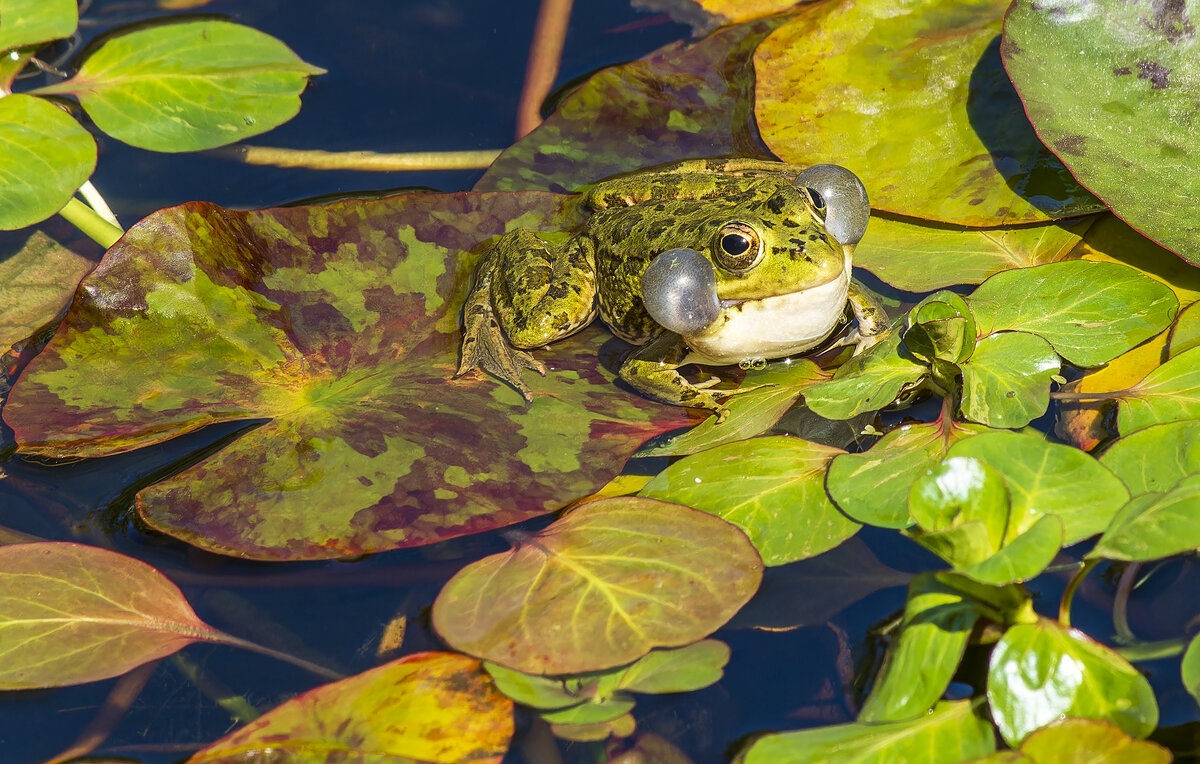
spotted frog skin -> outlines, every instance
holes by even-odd
[[[513,386],[530,402],[533,395],[520,376],[523,368],[545,375],[546,367],[527,352],[573,334],[600,316],[618,337],[637,346],[624,360],[618,375],[640,393],[664,403],[706,409],[723,419],[727,411],[717,397],[729,394],[707,389],[718,380],[691,383],[677,371],[688,363],[724,365],[784,357],[815,348],[839,327],[848,301],[859,326],[851,340],[861,350],[880,339],[888,328],[887,317],[871,295],[851,280],[851,255],[861,231],[841,243],[828,231],[826,201],[821,194],[798,183],[804,167],[751,159],[691,160],[601,181],[583,194],[581,202],[588,219],[564,242],[553,246],[530,230],[514,230],[500,237],[477,264],[474,282],[464,306],[464,336],[458,376],[479,367]],[[643,300],[643,275],[659,255],[681,248],[710,262],[717,292],[712,305],[719,314],[709,324],[671,331],[654,319]],[[864,227],[869,207],[860,213]]]

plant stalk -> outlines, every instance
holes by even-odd
[[[1086,560],[1082,566],[1075,574],[1069,582],[1063,594],[1060,604],[1058,619],[1064,628],[1070,628],[1070,607],[1076,590],[1088,573],[1100,562],[1099,558]]]
[[[105,219],[93,209],[77,199],[72,198],[58,213],[73,224],[86,235],[106,249],[112,246],[125,233],[122,229]]]

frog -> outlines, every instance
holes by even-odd
[[[713,390],[719,376],[691,382],[679,369],[688,366],[754,365],[807,352],[827,342],[852,317],[856,327],[835,344],[854,345],[854,355],[879,342],[891,328],[877,297],[852,277],[852,254],[866,227],[870,209],[865,189],[853,173],[837,165],[800,166],[772,160],[728,157],[687,160],[610,178],[583,190],[578,200],[583,222],[555,245],[530,229],[514,229],[500,236],[479,258],[462,310],[463,336],[456,378],[479,369],[512,386],[530,404],[534,398],[521,372],[547,373],[546,366],[529,352],[574,334],[600,317],[616,336],[633,346],[621,363],[616,375],[640,394],[663,403],[708,411],[721,423],[729,413],[722,399],[740,391]]]

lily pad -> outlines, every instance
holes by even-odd
[[[157,443],[215,422],[268,420],[193,466],[138,494],[138,511],[150,525],[209,551],[263,559],[303,559],[339,557],[427,543],[517,522],[555,509],[604,485],[645,438],[688,423],[683,410],[654,403],[615,386],[611,355],[599,352],[604,331],[594,327],[539,355],[552,369],[544,379],[527,373],[536,400],[528,407],[517,392],[481,374],[452,380],[458,353],[457,317],[471,269],[483,241],[513,226],[562,227],[564,197],[535,194],[414,194],[373,201],[243,212],[196,203],[160,211],[133,227],[87,278],[57,335],[17,380],[3,413],[23,453],[62,458],[101,456]]]
[[[1059,373],[1061,364],[1057,353],[1044,338],[1023,332],[1002,332],[985,337],[979,341],[970,359],[960,365],[963,376],[962,413],[971,420],[994,427],[1009,428],[1022,427],[1045,413],[1049,403],[1049,389],[1051,378]]]
[[[3,169],[4,192],[0,197],[0,230],[12,230],[36,224],[63,208],[95,168],[97,152],[95,141],[85,129],[62,109],[47,100],[22,94],[11,94],[0,99],[0,165]]]
[[[824,484],[828,463],[842,450],[796,438],[778,436],[747,440],[720,446],[676,462],[658,475],[640,492],[643,496],[676,502],[712,513],[738,526],[747,534],[768,566],[785,564],[825,552],[856,533],[861,526],[842,514],[826,494]]]
[[[455,648],[525,673],[568,674],[595,671],[632,662],[656,647],[680,646],[703,638],[724,624],[754,594],[762,578],[762,561],[744,534],[733,525],[699,510],[645,498],[619,498],[586,503],[513,550],[468,565],[446,584],[434,605],[431,619],[440,636]]]
[[[1099,462],[1113,472],[1128,487],[1129,493],[1135,496],[1149,492],[1164,492],[1189,475],[1200,473],[1200,420],[1191,419],[1148,427],[1134,432],[1115,441],[1100,458]]]
[[[512,701],[499,693],[476,659],[439,651],[412,654],[349,678],[323,686],[292,699],[192,756],[187,764],[258,760],[279,760],[313,762],[366,761],[415,761],[444,764],[468,761],[483,764],[498,764],[504,757],[513,733]]]
[[[1125,221],[1191,262],[1200,263],[1200,245],[1196,235],[1199,222],[1194,205],[1183,201],[1200,195],[1200,180],[1192,170],[1200,160],[1192,115],[1200,95],[1200,46],[1192,25],[1200,13],[1200,4],[1192,0],[1164,3],[1147,0],[1097,0],[1082,8],[1017,0],[1006,17],[1002,55],[1005,66],[1042,141],[1054,151],[1081,182],[1101,198]]]
[[[1200,475],[1192,474],[1164,493],[1144,493],[1132,500],[1118,513],[1088,556],[1096,558],[1143,562],[1158,559],[1194,550],[1200,547],[1200,519],[1194,510],[1200,499]]]
[[[1111,722],[1135,738],[1144,737],[1154,730],[1159,715],[1153,691],[1144,677],[1117,653],[1080,632],[1041,618],[1036,623],[1022,623],[1010,627],[993,649],[989,664],[987,693],[993,719],[1005,741],[1014,748],[1030,733],[1065,716],[1085,718]]]
[[[894,0],[846,0],[810,5],[766,38],[755,54],[757,82],[755,109],[763,139],[775,154],[786,161],[804,165],[833,161],[855,171],[870,190],[873,207],[900,214],[966,225],[983,226],[1047,220],[1104,210],[1102,204],[1080,187],[1063,166],[1038,140],[1001,65],[997,41],[1008,0],[912,0],[899,13]]]
[[[1121,264],[1071,261],[998,273],[983,283],[969,298],[981,336],[1002,331],[1022,331],[1042,337],[1068,362],[1082,367],[1099,366],[1166,328],[1176,316],[1178,301],[1170,288]]]
[[[78,25],[78,0],[0,0],[0,52],[70,37]]]

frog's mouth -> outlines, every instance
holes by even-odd
[[[850,282],[851,264],[848,257],[843,270],[830,281],[793,293],[757,299],[721,300],[718,318],[704,330],[684,337],[687,344],[694,352],[689,361],[723,364],[784,357],[812,349],[829,336],[840,320],[847,297]]]

